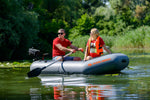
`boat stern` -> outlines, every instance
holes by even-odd
[[[83,68],[85,68],[83,72],[85,74],[102,74],[111,73],[118,72],[122,70],[127,67],[129,63],[129,59],[127,55],[119,53],[114,53],[116,54],[111,54],[103,56],[96,58],[93,59],[88,61],[85,63],[85,67]]]

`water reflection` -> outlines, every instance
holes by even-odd
[[[130,59],[130,63],[127,69],[122,70],[122,73],[115,74],[99,75],[62,75],[64,76],[58,75],[45,75],[28,79],[26,73],[29,72],[29,68],[25,69],[25,68],[0,69],[0,80],[1,78],[0,85],[0,100],[22,100],[20,99],[29,100],[149,100],[150,96],[149,94],[150,92],[150,54],[141,55],[144,53],[136,55],[132,54],[129,55]]]
[[[74,91],[73,88],[70,88],[58,85],[59,86],[55,86],[53,87],[54,91],[54,99],[57,100],[62,100],[62,99],[66,100],[75,99],[77,98],[77,93],[80,97],[80,100],[104,100],[107,96],[107,98],[113,96],[115,96],[116,95],[115,90],[112,86],[113,85],[91,85],[79,87],[83,90],[79,92]]]
[[[116,90],[114,86],[115,85],[99,84],[94,84],[93,80],[92,83],[89,83],[89,77],[87,76],[82,76],[84,77],[78,76],[66,76],[62,75],[64,76],[42,76],[38,77],[41,79],[41,84],[46,87],[44,88],[50,89],[51,92],[53,92],[54,93],[49,93],[54,97],[55,100],[78,100],[76,99],[85,100],[104,100],[105,98],[109,99],[107,98],[115,97],[116,95]],[[35,98],[42,98],[40,94],[37,95],[37,91],[39,91],[39,89],[37,88],[31,88],[30,90],[31,100],[35,100]]]

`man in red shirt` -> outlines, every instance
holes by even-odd
[[[64,29],[59,29],[58,32],[58,37],[56,37],[53,41],[53,53],[52,54],[53,60],[56,60],[65,55],[65,52],[68,52],[66,51],[71,52],[80,51],[84,49],[80,48],[75,47],[77,46],[72,45],[70,41],[68,39],[64,38],[65,34],[66,34]],[[69,57],[66,57],[62,60],[66,61],[67,60],[79,61],[82,59],[79,57],[73,57],[67,56]],[[69,47],[71,48],[66,48]]]

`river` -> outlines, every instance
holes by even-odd
[[[84,75],[80,74],[66,75],[40,75],[39,77],[29,78],[27,76],[27,72],[29,72],[29,68],[6,68],[0,69],[0,80],[1,78],[0,85],[0,100],[138,100],[148,100],[150,97],[150,60],[149,53],[138,53],[132,52],[134,53],[126,53],[129,57],[130,61],[129,66],[123,70],[119,73],[114,74],[96,75]]]

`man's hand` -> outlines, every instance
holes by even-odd
[[[83,48],[78,48],[78,51],[84,52]]]
[[[75,53],[77,51],[74,49],[70,49],[70,52]]]

